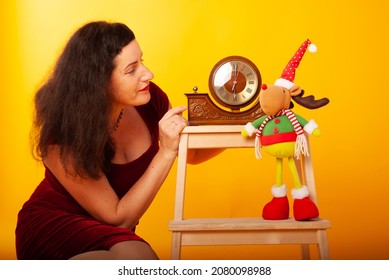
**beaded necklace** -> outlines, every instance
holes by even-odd
[[[120,121],[122,118],[124,111],[124,109],[122,108],[116,121],[114,126],[113,131],[116,131],[119,125]]]

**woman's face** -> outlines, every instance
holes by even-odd
[[[154,77],[153,73],[142,63],[142,52],[138,43],[136,40],[132,40],[129,44],[123,47],[121,52],[115,57],[114,62],[115,66],[111,76],[111,86],[113,90],[114,97],[119,106],[123,107],[126,106],[136,106],[145,104],[150,100],[149,85],[150,80]]]

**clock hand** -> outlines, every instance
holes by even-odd
[[[232,87],[233,95],[233,99],[235,102],[236,98],[236,89],[237,73],[237,62],[234,66],[234,78]]]
[[[236,95],[236,86],[238,77],[240,72],[239,72],[237,68],[238,68],[238,66],[236,63],[234,67],[235,79],[233,81],[232,91],[234,92],[234,95]]]

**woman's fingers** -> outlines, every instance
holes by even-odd
[[[160,149],[166,151],[177,153],[179,143],[180,135],[182,131],[185,127],[189,125],[189,122],[182,116],[182,112],[183,112],[188,108],[185,106],[181,106],[170,109],[162,118],[159,123],[160,135]]]
[[[177,115],[180,116],[182,115],[182,111],[183,113],[187,108],[187,106],[180,106],[172,108],[170,110],[166,112],[166,113],[162,118],[161,120],[166,120],[172,117]]]

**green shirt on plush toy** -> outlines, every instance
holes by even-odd
[[[320,132],[317,125],[314,120],[308,121],[290,110],[293,106],[292,99],[306,108],[315,109],[328,104],[329,100],[325,98],[316,101],[313,96],[303,97],[304,91],[298,86],[293,83],[296,69],[302,57],[309,45],[310,50],[316,51],[316,47],[307,39],[297,51],[284,70],[281,78],[276,80],[275,84],[271,86],[262,85],[262,90],[260,94],[260,104],[265,115],[252,122],[246,124],[241,134],[246,137],[256,134],[255,145],[255,153],[257,158],[261,158],[261,147],[269,154],[276,157],[276,183],[272,188],[273,199],[263,207],[262,215],[264,219],[274,220],[289,219],[289,204],[287,196],[286,186],[282,181],[282,166],[283,158],[287,158],[290,169],[291,170],[295,186],[292,190],[292,196],[294,200],[293,207],[293,212],[295,220],[307,220],[315,218],[319,216],[319,212],[317,206],[309,198],[308,188],[301,184],[294,160],[295,155],[298,159],[301,154],[305,156],[309,155],[308,147],[305,133],[319,136]]]

